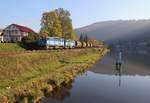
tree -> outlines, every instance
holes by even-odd
[[[77,38],[76,34],[73,29],[71,17],[70,19],[70,15],[71,16],[69,11],[62,9],[64,8],[58,8],[60,9],[56,9],[50,12],[43,13],[43,16],[41,22],[42,22],[41,25],[42,27],[41,28],[40,35],[41,33],[43,37],[51,36],[51,37],[55,36],[60,37],[62,37],[66,39],[75,39]]]
[[[38,45],[37,40],[39,39],[39,35],[37,33],[31,32],[33,33],[29,33],[28,36],[22,38],[22,42],[21,46],[25,47],[24,48],[33,50],[34,49],[38,49]]]
[[[60,8],[55,10],[59,16],[59,18],[61,22],[62,32],[62,37],[66,39],[76,39],[76,35],[73,29],[72,22],[71,18],[70,17],[71,15],[69,11],[62,9],[64,8]]]
[[[84,36],[84,42],[88,43],[89,39],[89,38],[86,33]]]
[[[84,36],[82,32],[80,35],[79,41],[82,42],[84,41]]]
[[[55,37],[53,36],[62,37],[62,33],[61,22],[59,18],[59,15],[54,11],[50,12],[43,13],[43,16],[41,22],[42,20],[41,27],[42,25],[40,33],[43,35],[41,36],[47,37],[48,36]]]
[[[37,40],[38,40],[39,37],[38,34],[37,34],[33,32],[31,33],[29,33],[28,36],[22,38],[22,42],[25,44],[27,44],[35,42]]]
[[[41,28],[40,33],[42,35],[39,35],[45,38],[49,36],[49,32],[48,29],[44,28]]]
[[[87,34],[81,33],[79,40],[82,42],[84,42],[88,43],[89,41],[89,36],[88,38]]]

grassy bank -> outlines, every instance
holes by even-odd
[[[3,51],[3,52],[8,51],[23,51],[26,50],[19,45],[20,44],[14,43],[0,43],[0,52]]]
[[[11,54],[12,53],[8,53],[5,55],[0,53],[0,96],[1,102],[6,103],[9,101],[11,103],[17,102],[22,103],[33,103],[37,102],[40,98],[48,96],[54,90],[64,84],[66,84],[74,79],[78,73],[83,71],[88,68],[93,64],[105,54],[107,50],[105,49],[75,49],[73,50],[65,50],[34,52],[18,52]]]

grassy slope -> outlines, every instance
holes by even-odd
[[[18,45],[20,44],[13,43],[0,43],[0,51],[23,51],[26,50]]]
[[[46,88],[50,88],[50,86],[47,86],[46,81],[50,79],[55,81],[56,83],[55,85],[59,86],[62,82],[67,80],[68,78],[72,78],[76,75],[74,73],[79,72],[77,71],[83,70],[84,66],[89,67],[85,64],[90,64],[100,58],[104,53],[105,48],[100,50],[98,49],[79,49],[75,50],[71,50],[55,51],[35,52],[27,53],[28,52],[18,53],[14,54],[8,53],[5,55],[0,53],[0,93],[0,97],[5,96],[13,98],[14,94],[18,95],[22,97],[22,95],[26,97],[26,96],[23,92],[23,90],[31,91],[36,91],[36,93],[33,92],[32,95],[36,95],[41,96],[41,91],[39,92],[40,94],[37,94],[37,91],[38,90],[33,89],[33,84],[36,85],[36,86],[39,90],[46,87]],[[21,85],[24,84],[24,86]],[[45,82],[40,82],[43,81]]]

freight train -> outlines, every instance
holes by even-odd
[[[61,48],[71,48],[69,49],[76,48],[80,48],[93,47],[92,43],[89,43],[77,41],[69,39],[66,39],[58,37],[48,37],[46,38],[42,38],[38,40],[38,44],[40,48],[41,47],[45,49]]]

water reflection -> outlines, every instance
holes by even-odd
[[[44,103],[46,103],[51,102],[49,103],[53,102],[60,103],[58,102],[63,102],[67,100],[67,98],[71,98],[71,94],[72,94],[71,90],[73,87],[75,81],[71,81],[67,84],[62,84],[61,87],[57,88],[55,88],[55,89],[49,96],[48,94],[48,99],[43,102]],[[116,76],[118,80],[118,83],[116,83],[120,88],[121,86],[121,75],[122,77],[121,72],[121,66],[117,67],[119,66],[116,66],[116,71],[115,69],[116,73],[114,76]],[[88,71],[84,71],[86,72],[81,74],[80,73],[79,78],[77,78],[77,82],[78,80],[79,79],[87,77],[86,78],[92,77],[90,78],[93,78],[95,76],[95,73],[90,72]],[[84,81],[90,82],[88,80],[91,80],[89,79]],[[101,79],[105,77],[100,77]],[[89,84],[89,85],[93,85],[91,84],[93,83]],[[96,75],[100,75],[98,74],[96,74]],[[79,90],[81,89],[79,88],[78,88]],[[76,102],[71,102],[74,103]],[[92,75],[90,74],[92,73]],[[103,82],[102,80],[101,82]],[[85,87],[86,89],[86,86]]]
[[[116,56],[116,63],[117,69],[121,68],[122,60],[122,52],[118,52]]]
[[[122,57],[122,52],[118,52],[116,59],[116,75],[119,79],[119,87],[121,87],[121,72],[122,60],[123,62]]]
[[[116,71],[117,75],[111,75],[99,74],[87,71],[85,76],[85,74],[77,78],[75,82],[73,83],[74,84],[70,83],[68,85],[58,89],[58,90],[52,93],[50,97],[44,100],[43,99],[43,103],[150,103],[150,97],[149,99],[150,91],[150,77],[146,76],[128,76],[122,75],[120,70]],[[116,78],[117,76],[117,80]],[[118,82],[119,80],[119,84]]]
[[[140,76],[150,75],[150,55],[136,54],[127,54],[123,52],[122,53],[122,61],[121,70],[123,75],[142,75]],[[111,74],[111,75],[115,74],[114,68],[116,67],[116,53],[110,52],[107,56],[102,59],[102,61],[98,62],[94,65],[90,71],[101,74]],[[118,68],[120,68],[119,65]]]
[[[96,63],[90,70],[79,76],[76,80],[71,82],[68,84],[63,86],[63,87],[56,89],[50,96],[50,97],[44,100],[43,103],[150,103],[150,97],[149,99],[150,93],[150,71],[149,67],[150,63],[144,62],[150,60],[145,58],[145,61],[142,61],[144,60],[140,55],[126,54],[121,53],[117,52],[116,56],[112,53],[104,58],[103,60]],[[130,62],[134,60],[136,62]],[[137,62],[140,61],[142,62]]]
[[[121,71],[121,64],[118,68],[118,66],[116,66],[116,75],[119,79],[119,87],[121,87],[121,74],[122,76]]]
[[[61,101],[65,100],[65,99],[70,97],[71,93],[70,92],[72,88],[72,85],[74,81],[70,81],[69,83],[65,84],[63,84],[59,87],[55,88],[55,90],[51,93],[50,93],[48,97],[53,99],[54,100]]]

